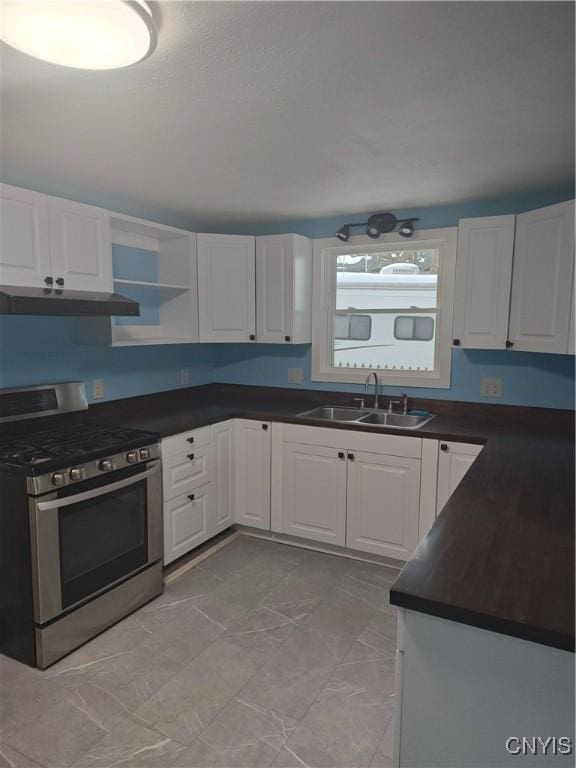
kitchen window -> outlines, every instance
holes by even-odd
[[[452,228],[417,232],[412,239],[404,239],[395,234],[383,236],[377,241],[366,237],[357,237],[344,244],[335,238],[316,240],[314,246],[314,308],[312,362],[312,380],[363,383],[369,370],[376,370],[383,384],[398,386],[449,387],[452,338],[452,323],[457,230]]]

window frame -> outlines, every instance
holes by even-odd
[[[366,252],[393,249],[436,249],[440,250],[437,292],[435,367],[433,371],[394,371],[380,368],[376,369],[382,385],[413,387],[449,388],[451,379],[451,355],[457,236],[457,227],[416,231],[410,240],[400,238],[397,233],[383,235],[376,241],[366,236],[352,237],[346,245],[336,238],[322,238],[313,240],[312,370],[311,381],[363,384],[369,369],[339,368],[332,366],[332,316],[336,302],[336,256],[350,253],[350,248],[359,248]]]

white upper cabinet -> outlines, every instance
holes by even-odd
[[[570,201],[523,214],[517,216],[509,332],[509,338],[515,350],[555,353],[568,353],[574,259],[574,202]]]
[[[465,348],[504,349],[508,338],[508,320],[514,246],[515,215],[482,218],[461,219],[459,223],[454,315],[454,345]]]
[[[247,342],[256,340],[255,319],[255,237],[249,236],[199,234],[197,238],[198,256],[199,338],[200,342]]]
[[[438,472],[436,514],[440,514],[444,506],[476,459],[482,449],[482,445],[440,441],[438,457]]]
[[[311,343],[312,247],[312,242],[307,238],[293,234],[256,237],[256,281],[257,341],[265,343]]]
[[[47,197],[44,195],[24,189],[2,184],[0,188],[0,284],[36,287],[48,285],[51,274]]]
[[[0,188],[1,219],[0,283],[6,285],[19,285],[32,287],[49,285],[77,290],[112,291],[112,263],[110,237],[109,213],[101,209],[2,184]]]
[[[74,202],[57,198],[48,198],[52,273],[56,284],[71,290],[112,291],[112,264],[109,214],[105,210]]]
[[[408,559],[418,542],[421,461],[414,459],[361,452],[348,453],[347,520],[346,545],[351,548],[393,558]]]

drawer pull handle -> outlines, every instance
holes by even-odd
[[[444,443],[442,443],[440,447],[443,452],[447,452],[448,450],[448,445]]]
[[[193,494],[189,494],[188,497],[190,501],[194,501],[195,499],[195,495]]]
[[[188,443],[193,444],[194,442],[194,437],[188,437],[187,440]]]
[[[262,428],[265,432],[268,428],[268,425],[266,424],[262,424]]]
[[[191,454],[187,454],[187,458],[192,461],[195,459],[195,454],[193,453],[189,453]]]

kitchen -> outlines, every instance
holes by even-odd
[[[374,766],[574,765],[574,6],[569,3],[93,3],[32,3],[2,2],[2,136],[0,146],[0,757],[7,766]],[[87,16],[109,43],[90,45]]]

